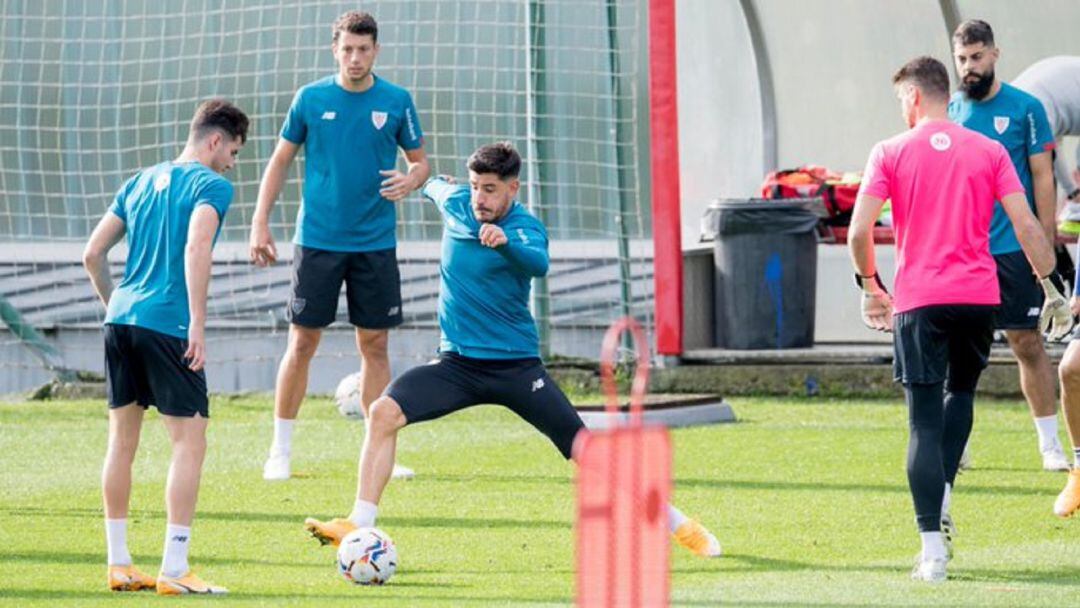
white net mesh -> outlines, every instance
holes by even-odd
[[[251,116],[251,136],[232,175],[237,192],[217,248],[210,304],[210,382],[214,390],[270,389],[285,342],[284,304],[289,290],[291,248],[282,246],[283,262],[265,271],[248,265],[246,243],[260,177],[294,93],[302,85],[334,72],[329,25],[353,3],[189,0],[167,3],[148,0],[0,2],[0,312],[11,328],[0,334],[0,393],[20,390],[48,378],[42,360],[52,356],[27,344],[51,346],[68,367],[101,371],[100,325],[103,313],[79,264],[83,243],[123,181],[139,169],[176,156],[183,144],[191,114],[199,101],[216,95],[231,99]],[[603,327],[628,310],[651,322],[652,270],[646,199],[642,193],[647,131],[643,104],[644,10],[641,1],[516,0],[385,0],[362,5],[379,20],[381,50],[375,72],[414,94],[434,172],[463,175],[465,158],[477,146],[497,140],[512,140],[525,157],[522,198],[550,228],[552,261],[550,278],[536,285],[535,308],[549,354],[595,357]],[[405,325],[391,335],[395,374],[431,356],[437,344],[436,311],[439,226],[436,213],[415,195],[399,206],[399,258],[402,270]],[[312,376],[311,390],[330,390],[342,375],[357,366],[352,334],[340,306],[339,319],[324,338]],[[272,214],[271,226],[280,245],[291,239],[301,198],[302,153]],[[117,277],[122,272],[123,248],[111,257]]]

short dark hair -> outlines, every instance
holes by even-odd
[[[938,99],[948,99],[950,87],[948,72],[944,64],[931,56],[920,56],[909,61],[900,68],[892,77],[893,84],[911,83],[918,87],[924,95]]]
[[[965,46],[981,43],[988,47],[994,46],[994,36],[992,28],[987,22],[979,19],[973,19],[962,22],[956,29],[952,37],[953,43]]]
[[[373,43],[378,41],[378,27],[375,18],[369,13],[362,11],[348,11],[337,18],[332,27],[332,41],[337,43],[341,32],[345,31],[357,35],[371,35]]]
[[[190,124],[190,133],[200,140],[212,130],[220,130],[234,139],[239,138],[242,143],[246,143],[249,120],[246,114],[231,102],[221,98],[205,100],[198,106]]]
[[[470,171],[479,174],[495,173],[503,180],[519,177],[521,165],[521,157],[510,142],[504,141],[483,146],[474,151],[470,156],[467,162],[467,166]]]

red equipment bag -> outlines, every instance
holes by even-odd
[[[768,199],[799,198],[812,198],[821,197],[832,218],[849,218],[855,203],[861,180],[861,174],[840,174],[821,166],[813,165],[805,165],[796,169],[774,171],[767,175],[761,189],[761,197]]]

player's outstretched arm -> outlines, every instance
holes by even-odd
[[[212,252],[213,242],[220,222],[217,209],[210,205],[199,205],[192,213],[185,250],[185,277],[188,294],[188,300],[190,319],[188,330],[188,349],[185,354],[190,370],[199,371],[205,363],[205,326],[207,314],[208,289],[212,265]]]
[[[263,174],[258,194],[257,204],[253,219],[249,243],[249,255],[251,262],[261,267],[274,263],[277,258],[276,247],[269,226],[270,214],[287,178],[289,168],[299,149],[299,145],[284,138],[280,138]]]
[[[84,250],[83,257],[83,264],[88,274],[94,289],[103,304],[107,307],[113,288],[112,282],[108,267],[107,257],[109,252],[123,237],[126,230],[124,221],[110,211],[106,213],[95,228]]]
[[[529,277],[542,277],[546,275],[549,267],[549,259],[547,237],[542,231],[528,228],[512,229],[512,235],[507,235],[502,228],[495,224],[483,223],[478,236],[481,244],[496,250]]]

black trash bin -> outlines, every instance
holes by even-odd
[[[816,226],[819,220],[808,200],[781,201],[754,199],[723,199],[710,204],[707,219],[714,230],[715,304],[715,346],[726,349],[768,349],[810,347],[813,343],[814,333],[817,248]]]

